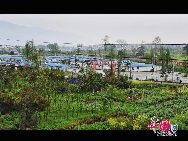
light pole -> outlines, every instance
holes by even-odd
[[[127,60],[127,64],[130,63],[129,65],[130,69],[129,73],[130,73],[129,79],[132,79],[132,75],[131,77],[132,73],[132,68],[131,61],[128,62],[128,60]],[[123,57],[126,59],[127,58],[128,59],[130,57]]]

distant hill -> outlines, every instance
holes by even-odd
[[[19,43],[15,40],[20,40],[20,44],[24,45],[27,40],[31,40],[34,39],[34,42],[37,44],[41,44],[45,41],[52,42],[52,43],[56,42],[62,44],[65,42],[77,43],[77,42],[82,38],[77,35],[73,35],[69,33],[65,33],[53,31],[47,30],[41,28],[35,27],[23,26],[19,25],[4,21],[0,21],[0,44],[11,44],[15,45]],[[6,40],[9,39],[11,40]]]

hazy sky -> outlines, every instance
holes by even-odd
[[[127,14],[0,14],[0,20],[7,21],[17,24],[21,25],[39,27],[45,29],[56,31],[66,32],[78,35],[83,37],[82,43],[89,43],[93,44],[102,42],[102,38],[106,35],[110,35],[110,42],[114,42],[118,39],[123,39],[127,41],[127,43],[141,43],[142,40],[146,42],[152,42],[155,36],[160,36],[164,43],[188,43],[188,14]]]

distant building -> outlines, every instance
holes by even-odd
[[[143,63],[133,62],[129,60],[123,60],[122,63],[122,65],[123,63],[122,68],[124,68],[125,71],[130,71],[130,68],[132,72],[153,72],[161,70],[161,66],[152,64],[147,64]]]

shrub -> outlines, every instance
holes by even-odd
[[[41,111],[45,109],[49,104],[46,99],[45,99],[41,96],[36,93],[33,89],[27,89],[22,92],[15,95],[18,97],[17,101],[16,101],[17,103],[21,109],[22,118],[20,122],[20,129],[33,128],[36,126],[37,122],[35,118],[34,117],[35,112],[37,111]]]
[[[101,90],[101,88],[105,88],[106,86],[106,85],[103,79],[102,74],[97,73],[93,73],[92,71],[90,72],[88,72],[88,74],[80,76],[79,74],[78,78],[80,81],[80,90],[82,91],[86,91],[86,92],[88,91],[93,92]]]
[[[110,129],[115,130],[132,129],[131,122],[131,120],[130,119],[126,117],[124,117],[112,118],[112,117],[107,120],[108,124],[110,127]]]
[[[132,84],[130,83],[132,82],[128,81],[128,77],[126,76],[119,76],[118,78],[117,76],[116,83],[115,85],[120,88],[126,89],[130,87],[129,86]]]
[[[133,130],[146,130],[147,129],[147,125],[149,124],[150,119],[147,115],[143,114],[144,115],[140,115],[135,119],[133,121]]]

